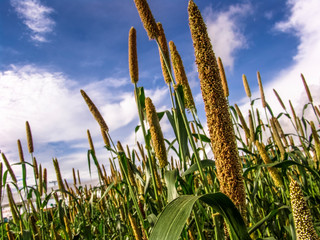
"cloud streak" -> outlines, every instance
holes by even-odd
[[[247,41],[239,25],[239,21],[249,14],[250,14],[251,10],[251,5],[247,4],[243,4],[239,5],[232,5],[225,11],[219,12],[215,12],[209,7],[205,9],[205,19],[207,26],[208,33],[212,43],[216,56],[221,58],[225,67],[233,68],[235,56],[236,51],[247,47]]]
[[[47,42],[46,35],[47,34],[53,31],[54,25],[55,27],[55,22],[51,19],[49,15],[53,12],[53,9],[44,5],[43,6],[39,0],[11,0],[11,4],[17,13],[19,18],[23,19],[23,22],[28,28],[31,32],[31,39],[36,42]]]

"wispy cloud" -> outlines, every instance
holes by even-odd
[[[207,26],[208,32],[212,42],[213,47],[217,57],[221,57],[222,60],[225,67],[233,68],[234,60],[235,56],[234,55],[237,50],[242,49],[247,47],[247,41],[240,26],[239,21],[246,16],[252,11],[251,5],[247,4],[242,4],[238,5],[232,5],[225,11],[220,12],[216,12],[210,7],[206,8],[204,14]]]
[[[41,4],[40,0],[11,0],[11,4],[14,8],[18,15],[23,21],[26,26],[31,30],[31,39],[37,42],[47,42],[46,34],[52,32],[54,27],[55,23],[50,17],[50,15],[53,11],[53,9],[42,4]]]

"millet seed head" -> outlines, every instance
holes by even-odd
[[[265,148],[265,145],[257,140],[256,139],[255,144],[257,148],[261,158],[265,164],[269,164],[272,163],[272,162]],[[277,168],[272,167],[268,167],[268,170],[270,175],[274,182],[277,187],[281,187],[283,186],[283,182],[279,171]]]
[[[301,74],[301,77],[304,85],[305,91],[306,91],[309,102],[312,103],[313,101],[313,99],[308,86],[307,83],[303,74]]]
[[[13,182],[16,183],[17,183],[17,179],[11,167],[11,166],[4,153],[1,153],[3,161],[4,162],[9,173]]]
[[[242,76],[244,88],[245,88],[246,95],[250,98],[251,98],[251,92],[247,79],[245,74],[242,75]]]
[[[299,185],[295,180],[291,179],[290,186],[291,210],[292,208],[293,217],[295,225],[295,228],[298,240],[308,239],[313,240],[318,240],[320,239],[315,230],[314,227],[312,220],[312,216],[309,208],[305,199],[304,198],[302,191]]]
[[[261,100],[263,108],[266,108],[267,105],[265,97],[262,83],[260,73],[258,70],[257,75],[258,83],[260,92]]]
[[[195,54],[198,70],[202,95],[204,102],[207,119],[207,123],[210,135],[214,155],[216,160],[217,174],[219,181],[221,191],[229,197],[239,209],[244,209],[246,199],[240,159],[237,148],[235,134],[229,112],[227,100],[224,96],[224,93],[217,63],[207,31],[206,26],[199,10],[194,2],[190,0],[188,5],[189,23]]]
[[[33,143],[32,135],[30,126],[28,121],[26,121],[26,133],[27,137],[28,149],[29,153],[33,153],[34,150]]]
[[[159,35],[157,38],[157,40],[159,44],[159,52],[161,65],[164,78],[166,84],[169,84],[171,81],[170,73],[169,72],[170,71],[171,72],[170,60],[168,47],[167,42],[163,28],[162,24],[159,21],[157,24]],[[169,71],[168,71],[165,61],[166,59],[167,63],[168,63],[169,67]],[[162,53],[160,49],[160,47],[162,49]],[[164,57],[165,59],[164,61]]]
[[[18,149],[20,162],[23,163],[24,161],[24,156],[22,147],[21,142],[18,138],[17,143]]]
[[[156,22],[153,16],[148,4],[146,0],[134,0],[134,2],[138,11],[140,17],[144,27],[147,32],[148,35],[150,40],[152,39],[156,39],[159,35],[159,34]]]
[[[148,122],[150,127],[151,139],[153,143],[154,148],[156,157],[159,161],[159,164],[162,169],[164,167],[168,164],[166,150],[164,140],[159,121],[156,111],[151,99],[148,96],[145,100],[146,111],[147,119]]]
[[[81,93],[88,106],[90,111],[100,126],[102,130],[108,131],[108,127],[99,111],[95,105],[85,92],[86,91],[80,90]]]
[[[129,66],[129,71],[132,84],[133,83],[137,83],[139,79],[138,63],[137,52],[136,35],[136,31],[132,26],[129,32],[128,54]]]
[[[177,50],[175,45],[173,41],[169,41],[169,45],[171,56],[171,61],[173,66],[173,70],[177,84],[181,84],[183,89],[184,96],[184,100],[186,109],[190,110],[195,108],[195,105],[193,97],[185,71],[182,60],[178,51]]]
[[[229,94],[228,84],[227,81],[224,68],[222,61],[220,57],[218,57],[218,64],[220,76],[222,83],[223,88],[225,97],[228,98]]]

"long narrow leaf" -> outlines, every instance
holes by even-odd
[[[179,239],[180,235],[187,220],[192,210],[193,206],[197,200],[201,200],[209,205],[223,216],[228,224],[231,234],[232,239],[237,240],[247,240],[251,239],[248,233],[244,222],[239,212],[232,202],[227,196],[222,193],[214,193],[212,194],[207,194],[200,196],[195,196],[187,195],[181,196],[168,204],[159,217],[152,231],[149,239],[152,240],[174,240]]]

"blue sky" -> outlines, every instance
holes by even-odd
[[[0,8],[0,149],[12,163],[18,161],[16,141],[19,138],[26,147],[25,121],[29,121],[34,136],[35,154],[39,163],[48,168],[52,168],[51,157],[58,157],[62,166],[64,178],[70,178],[72,166],[80,170],[84,177],[88,177],[86,158],[87,143],[86,130],[91,129],[100,162],[108,166],[108,155],[104,149],[99,129],[81,97],[79,90],[84,89],[102,112],[110,129],[114,141],[120,140],[125,144],[133,146],[136,140],[142,140],[140,135],[135,136],[134,129],[138,122],[133,93],[133,87],[129,79],[127,54],[128,44],[128,33],[131,26],[136,27],[140,81],[139,85],[145,87],[147,95],[151,97],[159,111],[169,109],[168,92],[162,76],[158,52],[155,42],[148,39],[132,0],[105,1],[101,0],[70,0],[66,1],[52,0],[1,0]],[[290,98],[298,108],[306,98],[299,74],[304,73],[313,94],[315,102],[319,105],[320,20],[319,14],[320,4],[319,0],[255,1],[216,1],[202,0],[195,2],[201,11],[206,22],[216,56],[220,56],[224,63],[229,86],[231,104],[238,103],[244,110],[248,103],[242,83],[242,74],[246,74],[254,96],[258,98],[256,72],[260,71],[265,88],[266,97],[273,109],[280,111],[280,107],[272,91],[273,87],[278,91],[286,104]],[[183,60],[192,90],[198,106],[198,112],[205,126],[205,120],[188,22],[187,5],[189,1],[169,0],[148,0],[149,4],[156,20],[162,23],[168,41],[173,40]],[[168,123],[163,120],[162,125],[166,137],[172,137]]]

